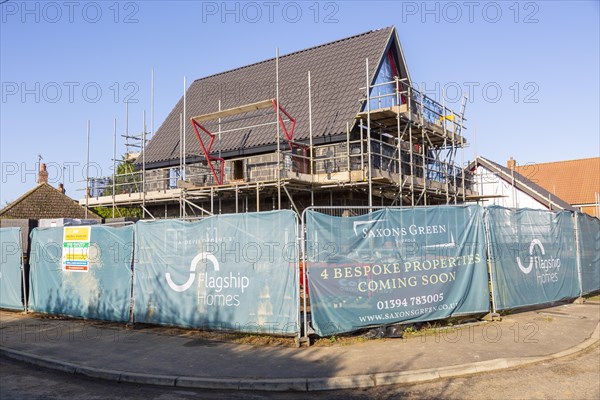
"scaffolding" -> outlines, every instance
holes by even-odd
[[[141,169],[130,173],[127,181],[117,173],[110,178],[92,179],[90,183],[92,196],[86,199],[88,206],[140,206],[153,219],[164,211],[164,218],[196,216],[289,208],[300,214],[308,206],[407,206],[464,203],[472,193],[472,175],[459,164],[458,155],[464,163],[466,97],[462,99],[460,110],[456,112],[427,96],[410,84],[406,78],[395,77],[391,82],[370,84],[369,59],[365,60],[365,85],[357,87],[357,98],[363,106],[352,121],[347,121],[345,134],[332,143],[313,145],[311,79],[308,71],[308,111],[308,139],[298,140],[294,138],[297,122],[283,107],[279,98],[279,64],[276,56],[275,98],[222,110],[220,99],[217,112],[190,117],[190,121],[203,154],[188,154],[186,150],[186,104],[184,80],[184,110],[180,115],[179,164],[164,168],[146,169],[143,149],[147,143],[145,113],[142,133],[137,135],[125,134],[128,155],[135,153],[129,150],[140,146],[141,154],[134,155]],[[212,148],[216,140],[220,145],[222,134],[233,135],[239,131],[272,124],[276,148],[274,152],[225,159],[221,155],[221,145],[217,153]],[[274,111],[275,116],[270,122],[226,129],[228,124],[264,116]],[[200,162],[189,163],[190,156],[202,157]],[[104,195],[112,189],[111,196]]]
[[[110,207],[112,211],[112,218],[121,217],[118,207],[121,203],[117,200],[121,194],[125,193],[129,194],[134,193],[139,193],[139,204],[134,204],[141,208],[145,216],[153,217],[145,206],[147,172],[145,166],[144,156],[142,151],[151,139],[146,127],[146,111],[143,112],[142,133],[133,134],[129,133],[129,104],[125,102],[125,133],[120,135],[125,141],[125,153],[121,157],[117,156],[117,118],[114,119],[113,140],[112,175],[107,177],[89,178],[89,171],[90,124],[88,120],[86,175],[85,203],[86,207]],[[142,155],[142,170],[136,171],[132,165]],[[106,200],[98,205],[93,199],[105,198],[110,197],[110,205]],[[125,167],[123,173],[117,173],[120,165]]]

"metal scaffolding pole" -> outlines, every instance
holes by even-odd
[[[346,157],[347,161],[346,165],[348,173],[348,180],[350,183],[352,175],[351,172],[350,150],[350,133],[349,122],[347,122],[346,125],[346,149],[347,155]]]
[[[260,210],[260,195],[259,182],[256,182],[256,212],[259,212]]]
[[[146,135],[146,112],[144,109],[143,114],[143,122],[142,126],[143,130],[142,135],[142,188],[142,208],[147,211],[145,206],[146,194],[146,182],[145,157]]]
[[[456,143],[454,137],[452,140],[452,150],[453,154],[452,161],[453,183],[454,197],[454,204],[456,205],[458,202],[458,197],[457,176],[457,171],[455,170],[456,160]],[[454,131],[452,135],[454,136]]]
[[[461,141],[461,168],[462,180],[461,178],[462,184],[462,202],[464,203],[466,199],[466,196],[465,192],[466,188],[465,181],[465,175],[464,154],[464,145],[462,142],[462,138]]]
[[[408,108],[408,113],[409,119],[408,123],[409,129],[409,152],[410,162],[409,160],[410,171],[411,179],[410,177],[411,185],[410,183],[411,201],[411,206],[415,206],[414,195],[414,147],[412,137],[412,108],[410,99],[409,95]],[[422,100],[422,94],[421,96],[421,102]],[[410,92],[410,86],[409,89]]]
[[[421,145],[421,149],[423,165],[423,191],[424,205],[427,205],[427,178],[428,170],[427,172],[426,152],[425,143],[426,145],[425,138],[425,133],[423,132]]]
[[[309,168],[311,179],[311,187],[310,191],[311,195],[311,206],[314,206],[314,173],[313,169],[314,159],[313,152],[314,154],[313,147],[313,143],[312,120],[312,102],[311,79],[311,73],[312,72],[308,71],[308,96],[309,118],[309,158],[310,164]]]
[[[182,134],[183,140],[183,162],[182,179],[185,180],[187,179],[187,140],[186,136],[187,116],[187,79],[185,75],[183,78],[184,93],[183,94],[183,130]],[[180,195],[182,199],[182,214],[184,218],[187,217],[186,204],[186,195],[187,193],[185,188],[181,188]]]
[[[194,203],[186,199],[184,199],[184,202],[190,206],[190,208],[195,208],[199,210],[203,213],[202,216],[205,213],[209,214],[208,213],[208,211]]]
[[[186,113],[187,109],[186,105],[187,105],[186,101],[187,83],[185,75],[183,78],[184,93],[183,94],[183,122],[184,120],[183,129],[183,176],[183,180],[185,180],[187,175],[186,172],[187,153],[186,146],[186,127],[187,115]]]
[[[425,133],[424,126],[424,108],[425,96],[422,90],[422,85],[419,86],[419,91],[421,95],[421,99],[420,122],[420,131],[422,138],[421,147],[420,152],[424,154],[424,139]],[[423,184],[423,190],[419,199],[423,196],[425,196],[426,190],[426,170],[423,166],[422,172]],[[426,196],[424,200],[424,205],[426,205]]]
[[[452,128],[452,145],[451,150],[452,158],[451,156],[452,164],[453,185],[454,197],[454,203],[456,206],[457,202],[458,195],[457,188],[457,180],[456,182],[457,176],[456,171],[454,171],[454,167],[456,163],[455,161],[456,157],[456,145],[455,126],[453,130]],[[446,112],[445,107],[444,106],[444,116]],[[446,124],[446,120],[444,118],[444,125]]]
[[[359,122],[360,140],[360,149],[361,147],[360,156],[360,163],[361,169],[363,172],[363,180],[365,179],[364,172],[364,142],[363,125],[363,121],[361,118]]]
[[[398,163],[398,195],[400,199],[400,206],[402,206],[402,194],[403,190],[402,179],[402,160],[401,137],[400,113],[396,113],[397,131],[397,141]],[[399,83],[399,79],[396,75],[395,80],[395,84],[396,104],[401,106],[400,88]]]
[[[454,127],[459,130],[458,131],[460,141],[461,153],[461,177],[462,199],[463,204],[466,200],[466,196],[465,192],[466,188],[465,177],[464,152],[464,144],[462,134],[464,119],[464,115],[466,108],[467,102],[468,100],[467,95],[463,94],[461,108],[461,112],[459,118],[459,125]]]
[[[238,186],[236,183],[235,188],[235,211],[236,215],[238,212],[238,208],[239,202],[238,196],[239,190],[238,191]]]
[[[218,145],[219,147],[218,152],[218,156],[221,161],[219,162],[223,163],[221,155],[222,155],[221,148],[221,133],[222,128],[221,127],[222,119],[220,116],[218,119],[218,133],[217,131],[218,137]],[[219,99],[218,104],[218,111],[221,112],[222,108],[221,99]]]
[[[301,215],[301,214],[296,206],[290,193],[285,185],[283,185],[283,188],[288,197],[289,201],[290,201],[291,207],[297,214],[297,215]]]
[[[437,160],[438,164],[442,165],[444,177],[444,188],[446,192],[446,204],[450,204],[450,183],[448,173],[450,170],[450,166],[451,164],[448,159],[448,155],[446,153],[446,158],[443,163],[440,159],[440,155],[438,153]],[[448,152],[448,131],[446,125],[446,101],[444,95],[444,90],[442,87],[442,114],[440,117],[442,120],[442,130],[444,137],[443,151]],[[438,152],[441,153],[442,149]],[[456,190],[456,187],[453,189]]]
[[[113,146],[113,164],[112,187],[112,218],[115,218],[115,205],[116,183],[116,159],[117,137],[117,118],[114,118],[114,123]]]
[[[183,181],[183,146],[182,148],[183,140],[183,126],[184,122],[182,113],[180,113],[179,137],[179,175],[178,179]],[[184,189],[180,189],[179,196],[179,210],[180,218],[183,218],[183,212],[184,204],[182,194]]]
[[[442,107],[443,111],[442,118],[442,124],[444,139],[443,146],[445,151],[447,151],[447,138],[446,115],[445,98],[444,91],[442,88]],[[448,205],[450,201],[449,196],[449,180],[448,173],[450,170],[450,165],[448,158],[446,158],[445,163],[444,169],[445,185],[445,190],[446,204]],[[452,141],[452,148],[454,145],[454,141]],[[457,187],[454,187],[455,192]],[[438,162],[440,161],[438,156]]]
[[[155,113],[154,112],[155,108],[154,106],[155,102],[154,91],[155,86],[154,85],[154,68],[153,66],[151,76],[152,74],[151,83],[151,133],[153,136],[155,132],[154,129],[154,117]]]
[[[276,128],[277,150],[277,182],[278,206],[277,210],[281,210],[281,161],[280,138],[280,130],[279,123],[277,123]],[[280,109],[279,86],[279,51],[276,47],[276,57],[275,61],[276,67],[276,101],[277,105],[276,110],[276,121],[279,122],[280,118]]]
[[[86,168],[86,199],[85,197],[86,205],[84,214],[86,219],[88,218],[89,195],[90,195],[89,173],[90,151],[90,120],[88,120],[87,123],[87,145]]]
[[[368,206],[372,208],[372,171],[371,148],[371,132],[370,103],[370,91],[369,68],[369,62],[367,57],[366,60],[366,88],[367,96],[366,94],[367,120],[367,139],[368,161]]]
[[[125,102],[125,120],[126,118],[125,125],[126,125],[125,128],[126,148],[126,152],[129,153],[125,156],[127,157],[128,156],[130,152],[129,143],[128,121],[128,102]]]

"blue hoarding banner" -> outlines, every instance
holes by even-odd
[[[600,291],[600,220],[583,213],[577,213],[578,236],[580,255],[580,261],[582,281],[582,290],[584,295],[594,292]]]
[[[137,253],[134,278],[135,321],[140,322],[222,330],[230,330],[288,335],[298,333],[298,323],[297,232],[297,224],[294,212],[286,211],[220,215],[193,222],[176,220],[149,222],[138,222],[137,227]]]
[[[73,227],[37,228],[31,232],[30,281],[29,309],[38,312],[112,321],[125,322],[129,320],[131,294],[133,246],[133,226],[120,227],[90,226]]]
[[[22,276],[21,263],[22,252],[20,228],[0,228],[0,246],[1,250],[0,271],[0,308],[20,310],[24,309],[21,299]]]
[[[485,312],[489,311],[489,293],[485,255],[485,245],[481,207],[475,206],[452,206],[378,210],[365,215],[353,217],[335,217],[308,210],[306,214],[307,238],[307,264],[312,323],[317,335],[324,336],[351,331],[368,326],[406,322],[435,320],[451,316]]]
[[[496,309],[500,310],[542,304],[578,297],[580,293],[576,254],[575,234],[572,215],[569,211],[555,212],[543,210],[521,209],[509,209],[496,206],[492,206],[486,209],[486,217],[488,225],[494,300]]]

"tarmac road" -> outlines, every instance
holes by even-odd
[[[591,399],[595,400],[600,398],[600,346],[597,344],[582,353],[567,357],[519,368],[458,378],[446,379],[421,384],[402,386],[391,386],[365,389],[303,393],[216,391],[182,389],[120,383],[90,379],[84,377],[48,370],[0,357],[0,399],[108,399],[112,398],[149,400],[170,399],[281,399],[290,400],[310,398],[321,399],[413,399]]]

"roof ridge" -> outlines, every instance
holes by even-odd
[[[317,45],[300,50],[295,51],[278,57],[280,59],[284,58],[319,48],[343,42],[348,40],[355,39],[359,37],[386,30],[395,30],[394,26],[388,26],[388,27],[367,31],[362,33],[328,42],[323,44]],[[229,73],[251,67],[265,63],[275,60],[275,57],[245,65],[239,67],[209,75],[196,79],[191,83],[193,83],[217,76],[223,75]]]
[[[46,185],[51,186],[47,183],[38,183],[37,186],[31,189],[12,202],[10,203],[5,207],[1,209],[0,210],[0,216],[4,214],[10,210],[15,206],[19,204],[28,197],[44,185]]]
[[[35,187],[26,192],[17,199],[2,209],[0,209],[0,217],[5,214],[24,201],[37,191],[43,188],[47,188],[63,197],[65,201],[70,201],[73,205],[85,210],[85,206],[80,205],[76,200],[59,191],[54,187],[45,181],[44,183],[40,183]],[[88,208],[88,212],[91,213],[92,217],[102,218],[92,210]]]
[[[600,157],[584,157],[586,158],[582,158],[567,160],[552,161],[546,162],[532,163],[517,165],[517,168],[521,167],[537,165],[550,164],[554,164],[572,162],[577,161],[596,160],[600,160]]]

